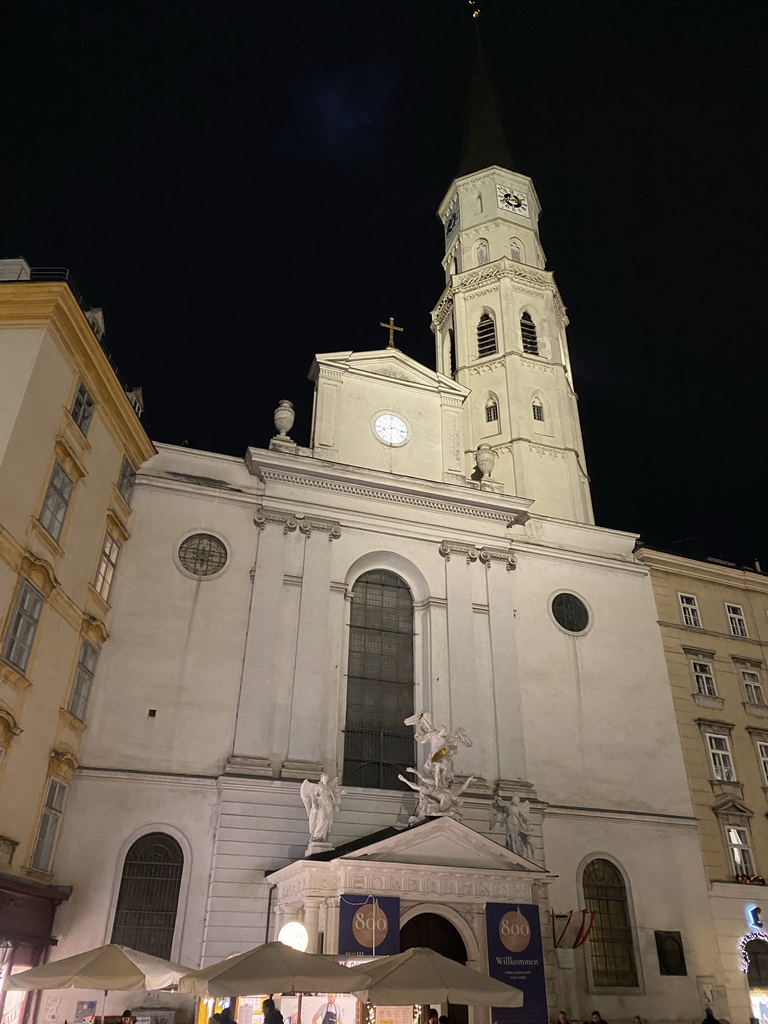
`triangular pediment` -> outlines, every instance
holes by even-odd
[[[403,865],[469,868],[477,870],[535,872],[539,874],[547,873],[542,867],[508,850],[503,846],[449,816],[431,819],[382,838],[370,837],[371,842],[363,846],[366,840],[357,841],[353,850],[339,849],[328,854],[328,859],[372,863],[387,863]]]
[[[425,366],[396,349],[382,349],[366,352],[354,352],[350,351],[320,354],[316,355],[309,376],[313,381],[323,369],[354,374],[371,378],[385,378],[437,392],[451,394],[462,399],[470,393],[469,389]]]
[[[713,807],[713,811],[715,815],[720,816],[728,814],[732,814],[747,817],[752,817],[754,812],[745,805],[734,798],[726,797],[717,802]]]

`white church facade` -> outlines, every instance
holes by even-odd
[[[608,1020],[691,1021],[712,1004],[717,1016],[730,1014],[647,567],[632,555],[636,536],[595,526],[565,334],[567,318],[537,234],[538,201],[530,178],[493,165],[454,181],[439,211],[446,230],[446,287],[433,313],[438,371],[424,367],[396,349],[318,354],[311,369],[315,395],[309,447],[291,441],[291,404],[280,403],[273,442],[239,459],[162,444],[137,475],[130,540],[115,579],[110,640],[101,656],[88,707],[89,727],[56,852],[57,874],[74,888],[57,915],[58,957],[108,941],[140,942],[194,967],[263,943],[288,919],[305,923],[313,950],[338,953],[343,897],[396,898],[402,935],[423,936],[443,920],[473,966],[488,971],[488,916],[501,904],[538,908],[548,1012],[584,1020],[596,1006]],[[467,783],[460,820],[438,817],[408,828],[416,798],[397,778],[419,756],[405,718],[422,711],[473,740],[456,754],[455,770]],[[326,772],[346,789],[329,838],[332,849],[306,857],[309,831],[298,787]],[[491,828],[494,799],[527,801],[533,829],[527,858],[504,848],[504,829]],[[551,917],[584,908],[598,911],[589,940],[576,949],[556,947]]]

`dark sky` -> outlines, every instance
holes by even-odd
[[[2,211],[2,255],[24,255],[33,266],[68,266],[89,305],[105,307],[108,345],[126,381],[144,386],[147,430],[157,440],[239,455],[248,446],[268,443],[276,400],[287,396],[298,405],[295,439],[307,444],[312,391],[306,376],[313,352],[376,348],[387,341],[377,323],[393,314],[406,329],[398,344],[409,356],[435,365],[428,314],[442,290],[442,232],[434,212],[458,167],[473,33],[465,0],[163,0],[153,3],[18,0],[4,5]],[[765,0],[716,5],[699,0],[633,3],[604,0],[480,0],[498,103],[517,167],[533,177],[542,204],[541,237],[571,318],[569,339],[598,523],[639,532],[648,543],[768,566],[765,390],[768,373],[765,324],[767,29]]]

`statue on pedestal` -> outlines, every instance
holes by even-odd
[[[305,779],[300,786],[300,794],[307,813],[310,836],[310,843],[326,843],[332,826],[334,813],[339,811],[341,806],[341,797],[345,791],[339,787],[339,778],[329,781],[327,774],[323,771],[318,782],[313,783]]]
[[[462,728],[449,731],[445,725],[435,726],[429,712],[421,712],[404,720],[404,724],[415,726],[415,741],[427,746],[428,753],[422,771],[412,768],[405,769],[415,776],[418,782],[405,778],[402,774],[398,776],[404,783],[419,794],[416,810],[409,820],[410,824],[432,816],[458,816],[463,801],[459,797],[476,778],[467,778],[456,792],[451,789],[454,778],[453,763],[460,742],[469,748],[473,743]]]
[[[527,800],[522,802],[519,796],[513,796],[509,802],[503,800],[497,790],[490,811],[489,831],[493,829],[497,824],[504,824],[506,835],[505,845],[508,850],[528,859],[533,859],[533,850],[531,840],[533,829],[529,814],[531,803]]]

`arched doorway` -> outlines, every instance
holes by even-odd
[[[753,1016],[763,1024],[768,1023],[768,942],[757,937],[747,942],[744,947],[748,962],[748,970],[747,975]]]
[[[465,945],[459,933],[452,923],[437,914],[424,913],[416,916],[403,925],[400,935],[401,951],[416,947],[425,947],[433,950],[450,959],[463,964],[467,962],[467,953]],[[448,1013],[450,1024],[468,1024],[468,1008],[464,1005],[449,1004]],[[422,1008],[422,1022],[426,1024],[427,1006]]]

